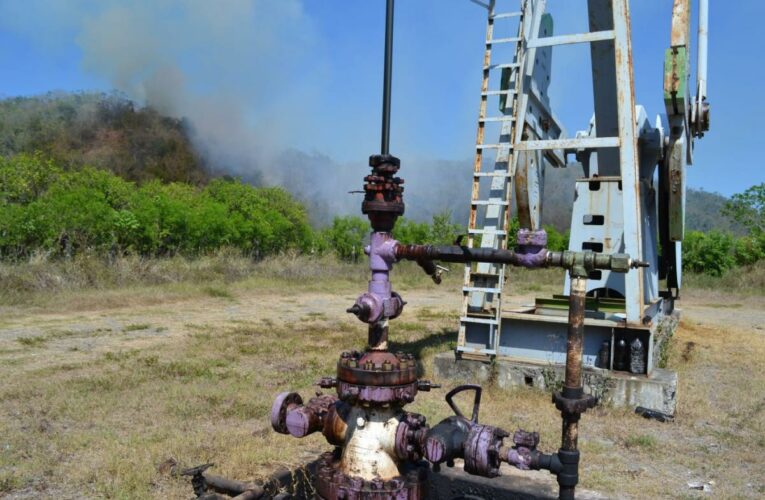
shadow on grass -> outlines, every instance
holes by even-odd
[[[389,349],[392,353],[400,351],[412,354],[416,359],[421,360],[425,350],[446,351],[454,350],[456,346],[457,334],[457,330],[446,328],[441,328],[440,330],[429,332],[429,334],[415,341],[403,342],[389,341]],[[418,376],[424,375],[421,363],[418,367]]]

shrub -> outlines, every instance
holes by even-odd
[[[556,251],[563,251],[568,250],[569,242],[569,231],[562,233],[557,230],[554,226],[548,225],[544,225],[544,229],[547,231],[548,242],[547,246],[549,250]]]
[[[733,248],[733,254],[736,265],[743,266],[754,264],[765,257],[765,233],[762,233],[758,236],[749,236],[736,239]]]
[[[304,251],[313,245],[315,238],[304,207],[282,188],[257,188],[235,180],[215,180],[204,189],[188,184],[151,181],[139,186],[107,171],[85,167],[65,172],[39,155],[20,155],[0,160],[0,257],[24,257],[38,251],[69,256],[87,250],[103,253],[137,253],[141,255],[196,255],[231,246],[256,257],[293,249]]]
[[[712,231],[705,233],[697,231],[689,231],[685,236],[683,243],[683,269],[689,271],[709,274],[715,276],[720,276],[736,264],[733,255],[734,238],[730,235],[716,231]]]
[[[331,226],[321,231],[321,238],[324,242],[326,247],[333,249],[338,256],[345,260],[357,260],[363,253],[363,247],[366,239],[371,230],[368,220],[357,216],[344,216],[342,217],[335,217]]]

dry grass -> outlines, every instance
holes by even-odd
[[[316,378],[332,373],[336,352],[364,346],[365,327],[341,311],[367,281],[364,267],[296,258],[274,260],[267,266],[240,263],[243,275],[209,263],[154,263],[150,276],[176,276],[147,286],[146,279],[130,278],[124,288],[111,278],[94,279],[103,288],[29,289],[26,298],[32,305],[8,307],[12,322],[0,327],[0,495],[23,498],[185,498],[191,496],[188,482],[157,471],[158,466],[172,456],[186,466],[215,461],[215,472],[242,479],[264,477],[279,467],[304,462],[329,447],[319,435],[300,440],[272,433],[267,420],[271,401],[280,390],[296,390],[309,397]],[[669,366],[680,373],[679,402],[677,420],[670,425],[647,421],[623,409],[599,408],[583,416],[580,441],[583,452],[582,487],[638,498],[689,497],[688,480],[715,480],[715,497],[762,497],[765,493],[765,362],[765,335],[761,332],[683,322],[671,346]],[[402,317],[391,325],[393,346],[420,356],[428,377],[433,354],[454,348],[457,311],[452,295],[462,273],[454,272],[443,290],[431,288],[416,266],[400,266],[395,277],[410,304]],[[507,392],[488,386],[480,420],[510,429],[540,430],[545,451],[557,449],[561,422],[547,395],[527,388]],[[449,414],[442,391],[421,394],[409,410],[423,413],[432,424]],[[510,278],[526,291],[551,288],[555,274],[543,275],[542,284],[521,272]],[[3,268],[4,275],[22,271]],[[222,315],[231,308],[240,315]]]
[[[739,295],[748,295],[761,296],[765,295],[765,261],[762,260],[757,263],[749,266],[734,268],[728,271],[722,277],[716,277],[703,274],[685,274],[683,278],[683,285],[688,288],[695,290],[703,290],[701,289],[720,291],[720,290],[733,291]]]

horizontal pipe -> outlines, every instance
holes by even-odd
[[[465,246],[449,245],[404,245],[398,244],[395,248],[395,255],[398,260],[431,261],[437,260],[445,262],[461,263],[478,262],[513,265],[530,268],[547,267],[555,267],[567,269],[581,268],[588,271],[598,269],[620,272],[626,272],[631,268],[649,266],[645,262],[634,260],[625,254],[603,254],[594,252],[550,251],[543,247],[532,247],[535,252],[531,253],[506,249],[482,248],[470,248]]]
[[[400,259],[420,261],[425,260],[439,260],[445,262],[465,263],[470,262],[480,262],[514,264],[517,260],[516,251],[509,250],[486,248],[471,248],[463,246],[451,245],[433,246],[435,245],[398,245],[396,248],[396,257]]]
[[[257,484],[249,482],[245,482],[229,479],[223,477],[205,473],[204,476],[206,484],[216,492],[231,495],[237,495],[236,498],[253,500],[262,497],[265,493],[263,487]]]

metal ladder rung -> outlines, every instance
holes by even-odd
[[[487,318],[481,318],[465,316],[460,318],[460,321],[464,323],[488,324],[491,325],[498,325],[499,321],[497,319]]]
[[[471,272],[470,277],[471,281],[480,280],[486,281],[487,280],[493,280],[502,281],[504,277],[499,274],[489,273]],[[464,286],[469,286],[468,284]]]
[[[501,294],[501,288],[480,287],[470,286],[463,286],[463,293],[480,292],[494,294]]]
[[[554,36],[541,38],[535,38],[528,41],[527,48],[536,48],[554,46],[569,44],[583,43],[610,40],[614,39],[615,35],[613,30],[606,30],[602,31],[592,32],[586,33]]]
[[[503,170],[494,170],[496,171],[488,172],[474,172],[473,176],[476,177],[511,177],[508,172],[509,171]]]
[[[512,116],[507,115],[509,116],[493,117],[489,117],[479,118],[479,122],[484,122],[482,123],[491,122],[511,122],[515,120],[516,119]]]
[[[523,13],[519,11],[517,12],[511,12],[501,13],[490,15],[490,19],[499,19],[516,17],[520,17]]]
[[[500,69],[511,68],[519,68],[519,64],[517,63],[508,63],[504,64],[496,64],[485,66],[484,65],[484,70]]]
[[[468,233],[471,234],[479,234],[484,235],[491,234],[499,236],[507,236],[507,232],[505,230],[477,229],[468,229]]]
[[[515,43],[521,40],[520,37],[508,37],[506,38],[490,39],[485,41],[486,45],[500,44],[505,43]]]
[[[492,349],[478,349],[465,346],[457,346],[456,350],[468,354],[475,354],[496,355],[496,350]]]
[[[520,151],[543,150],[572,149],[584,149],[597,148],[620,147],[620,137],[584,137],[582,138],[574,138],[550,140],[525,141],[519,142],[514,145],[515,150]]]
[[[511,149],[512,147],[513,146],[509,143],[500,143],[498,144],[477,144],[476,147],[478,149],[504,149],[502,148]],[[555,149],[559,149],[561,148],[557,148]]]
[[[508,206],[509,202],[508,201],[500,200],[473,200],[472,202],[471,200],[471,205],[482,206],[497,205],[504,206]]]
[[[498,95],[496,96],[507,95],[514,95],[516,92],[513,90],[490,90],[481,93],[481,96],[493,96]]]

